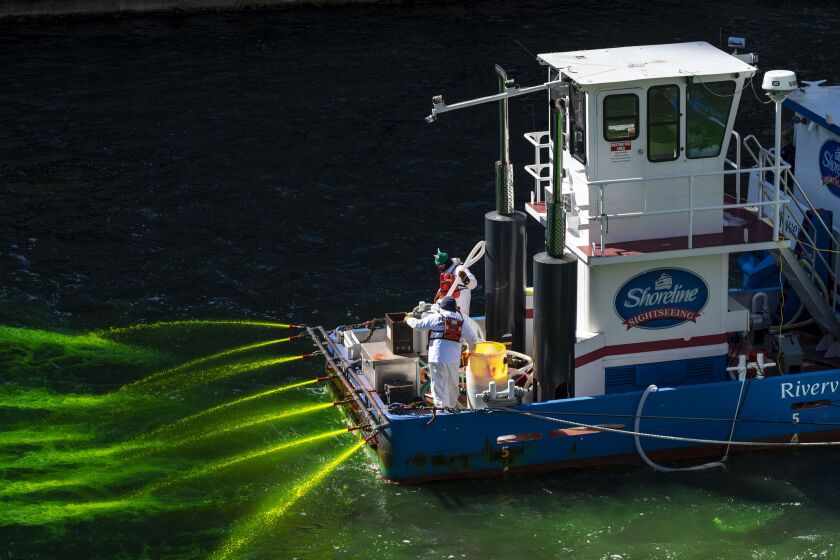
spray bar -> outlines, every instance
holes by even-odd
[[[562,80],[557,80],[544,83],[540,85],[526,87],[522,88],[514,84],[511,88],[506,83],[504,91],[497,94],[460,102],[450,105],[446,105],[441,94],[432,98],[433,106],[431,114],[425,118],[427,123],[432,123],[436,121],[438,114],[461,109],[486,103],[505,100],[513,97],[542,91],[557,87],[563,84]]]
[[[357,408],[365,417],[367,421],[366,425],[373,426],[372,430],[373,434],[386,427],[389,423],[381,408],[377,407],[374,395],[367,388],[356,389],[347,379],[345,370],[353,367],[338,351],[329,336],[321,326],[314,328],[307,328],[307,332],[326,360],[328,368],[332,370],[354,402]],[[365,395],[377,413],[378,419],[362,399],[361,394]],[[335,358],[341,362],[341,367],[337,364]],[[326,350],[328,345],[330,351]]]

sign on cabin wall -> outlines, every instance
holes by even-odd
[[[822,146],[819,151],[819,167],[822,184],[826,186],[831,193],[836,197],[840,198],[840,143],[834,140],[827,140]]]
[[[626,281],[617,291],[614,300],[615,311],[628,330],[632,328],[649,329],[662,329],[674,327],[689,321],[696,322],[709,300],[709,288],[703,278],[688,270],[676,268],[657,268],[640,273]]]
[[[631,142],[610,142],[610,162],[627,162],[631,161],[632,146]]]

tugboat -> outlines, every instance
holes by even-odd
[[[438,409],[427,399],[424,378],[427,339],[406,325],[404,313],[390,313],[369,323],[332,329],[310,328],[308,333],[325,357],[329,382],[354,424],[364,435],[383,479],[408,483],[585,466],[641,462],[661,471],[719,468],[734,451],[837,445],[840,438],[840,361],[840,323],[837,318],[837,233],[831,223],[831,206],[800,185],[782,155],[782,106],[787,103],[798,113],[798,162],[811,122],[835,139],[821,143],[821,182],[808,175],[811,188],[840,198],[840,148],[837,125],[823,114],[821,122],[802,100],[816,96],[814,86],[800,90],[793,71],[766,71],[760,85],[775,108],[775,147],[765,150],[753,135],[743,137],[733,129],[742,92],[755,89],[757,55],[737,52],[746,42],[733,36],[728,53],[704,42],[695,42],[540,54],[536,60],[548,70],[545,84],[521,88],[497,65],[498,94],[449,105],[434,96],[430,124],[447,112],[497,102],[500,116],[500,157],[496,164],[496,210],[486,214],[484,238],[468,261],[484,256],[485,317],[474,317],[488,342],[478,344],[462,365],[467,395],[456,408]],[[518,211],[513,200],[513,169],[509,156],[508,99],[534,93],[548,94],[548,130],[524,134],[534,148],[535,162],[524,167],[535,182],[528,202]],[[525,227],[528,216],[545,226],[545,252],[526,256]],[[773,263],[756,288],[755,264],[767,255]],[[412,314],[434,313],[433,304],[420,302]],[[533,287],[526,286],[526,267],[532,266]],[[748,176],[747,193],[742,193],[742,177]]]

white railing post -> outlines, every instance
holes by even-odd
[[[735,176],[736,199],[736,203],[741,203],[741,172],[740,174],[741,166],[741,138],[739,133],[734,130],[733,129],[732,134],[736,140],[736,167],[739,171]]]
[[[780,154],[781,148],[781,128],[782,106],[782,101],[778,100],[775,104],[776,108],[775,119],[775,158],[774,193],[775,207],[773,226],[773,240],[777,242],[779,238],[780,220],[780,192],[781,170],[781,158]]]
[[[541,202],[541,182],[537,175],[534,178],[535,202]],[[539,165],[541,164],[541,156],[539,144],[541,142],[537,142],[534,144],[535,148],[535,155],[534,162],[535,160],[536,169],[539,169]]]
[[[692,249],[693,247],[693,195],[694,175],[689,176],[689,206],[688,204],[689,212],[689,220],[688,243],[688,248]]]
[[[599,187],[599,205],[600,213],[599,211],[600,234],[600,254],[603,258],[605,250],[605,220],[604,216],[606,215],[605,211],[604,192],[606,184],[601,184]]]

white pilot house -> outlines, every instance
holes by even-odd
[[[549,82],[560,80],[569,83],[562,199],[567,212],[566,247],[579,259],[574,383],[576,396],[595,395],[645,387],[653,378],[675,384],[721,380],[725,375],[728,332],[749,330],[747,309],[727,299],[729,253],[777,248],[772,227],[724,195],[724,170],[736,166],[726,158],[734,124],[741,92],[757,71],[747,63],[703,42],[544,54],[537,58],[549,67]],[[535,200],[526,206],[528,213],[542,222],[546,219],[542,197],[554,197],[547,166],[538,161],[527,169],[535,176]],[[548,132],[527,135],[528,139],[551,155]],[[639,290],[650,290],[645,299],[634,297]]]

